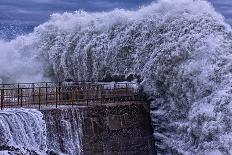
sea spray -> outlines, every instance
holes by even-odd
[[[55,151],[70,155],[79,155],[83,154],[82,141],[82,136],[83,138],[82,132],[83,114],[80,110],[75,108],[67,109],[67,107],[61,107],[58,109],[54,110],[44,110],[42,113],[44,114],[44,118],[47,126],[47,145],[50,150],[55,150]]]
[[[40,152],[44,152],[44,154],[47,150],[46,139],[46,127],[44,119],[43,121],[43,117],[42,113],[36,110],[28,109],[8,109],[0,111],[0,146],[11,146],[17,148],[27,149]]]
[[[33,35],[29,35],[26,37],[19,37],[15,40],[10,41],[6,41],[0,40],[0,82],[8,83],[19,82],[31,82],[48,80],[43,75],[43,65],[42,60],[39,59],[37,50],[36,49],[34,43],[36,39]],[[30,45],[33,43],[33,46]]]
[[[14,155],[18,154],[23,155],[30,154],[34,154],[43,155],[57,153],[61,154],[76,155],[82,155],[82,147],[81,143],[82,139],[82,113],[77,109],[67,109],[63,108],[57,109],[49,109],[41,111],[33,109],[22,109],[5,109],[0,112],[0,154],[7,154],[7,152]],[[60,115],[53,112],[58,110]]]
[[[232,122],[231,73],[232,63],[232,38],[230,26],[224,22],[224,18],[219,14],[215,10],[207,1],[195,0],[160,0],[159,2],[143,7],[135,11],[130,11],[119,9],[110,12],[90,13],[79,11],[72,13],[56,14],[52,15],[50,20],[36,28],[32,34],[20,37],[13,42],[20,44],[20,40],[30,40],[29,44],[21,46],[17,52],[30,54],[31,51],[39,61],[43,67],[43,75],[54,79],[61,80],[70,78],[75,80],[96,81],[100,79],[107,74],[140,74],[143,78],[142,84],[145,90],[150,97],[152,110],[152,116],[155,126],[155,133],[157,148],[160,154],[165,154],[172,153],[173,150],[185,154],[209,154],[213,152],[225,154],[232,154],[232,130],[231,126]],[[34,71],[34,67],[26,69],[28,71]],[[14,74],[14,70],[12,70],[12,75],[20,75],[20,73]],[[30,60],[30,56],[24,60]]]

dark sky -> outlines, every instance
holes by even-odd
[[[226,18],[226,19],[232,26],[232,0],[209,0],[214,6],[217,10],[218,11],[223,14]]]
[[[132,9],[140,7],[139,6],[148,4],[152,2],[152,0],[0,0],[0,23],[4,23],[31,24],[38,24],[46,21],[49,17],[49,15],[55,12],[75,11],[81,9],[88,11],[106,11],[111,10],[114,8],[128,8]]]
[[[46,21],[49,17],[49,15],[55,12],[73,11],[81,9],[88,11],[98,11],[107,10],[105,11],[111,10],[114,8],[119,8],[134,9],[140,7],[138,6],[149,4],[154,0],[0,0],[0,24],[18,24],[37,25]],[[209,0],[216,8],[220,12],[225,16],[228,21],[232,24],[232,0]]]

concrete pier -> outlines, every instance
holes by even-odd
[[[59,151],[69,154],[98,155],[151,155],[155,154],[155,150],[153,134],[153,130],[151,125],[150,112],[150,108],[148,103],[140,101],[127,101],[129,102],[109,103],[104,105],[71,107],[63,107],[56,109],[50,109],[42,110],[47,127],[48,140],[48,148]]]

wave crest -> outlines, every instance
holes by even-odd
[[[130,11],[119,9],[110,12],[90,13],[79,11],[72,13],[54,14],[49,21],[36,28],[34,32],[25,38],[32,37],[33,41],[23,51],[28,51],[32,49],[37,52],[33,52],[39,59],[44,68],[44,75],[55,79],[62,80],[69,78],[77,80],[98,80],[108,73],[115,74],[139,74],[143,76],[143,84],[145,91],[149,94],[152,101],[152,115],[155,126],[155,134],[157,141],[157,145],[160,153],[170,153],[174,150],[186,154],[206,154],[213,150],[218,151],[224,154],[229,154],[231,150],[230,146],[231,140],[232,130],[228,122],[232,121],[230,117],[231,113],[231,60],[231,29],[229,25],[224,22],[224,18],[214,10],[214,9],[208,2],[199,0],[179,0],[175,1],[167,0],[162,0],[147,6],[143,7],[135,11]]]

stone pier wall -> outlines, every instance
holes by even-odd
[[[70,154],[97,155],[151,155],[155,154],[154,138],[152,134],[153,130],[151,124],[149,104],[144,102],[137,102],[133,102],[117,103],[111,103],[98,106],[66,108],[45,110],[43,111],[48,129],[48,137],[49,149],[60,148],[57,151]]]

